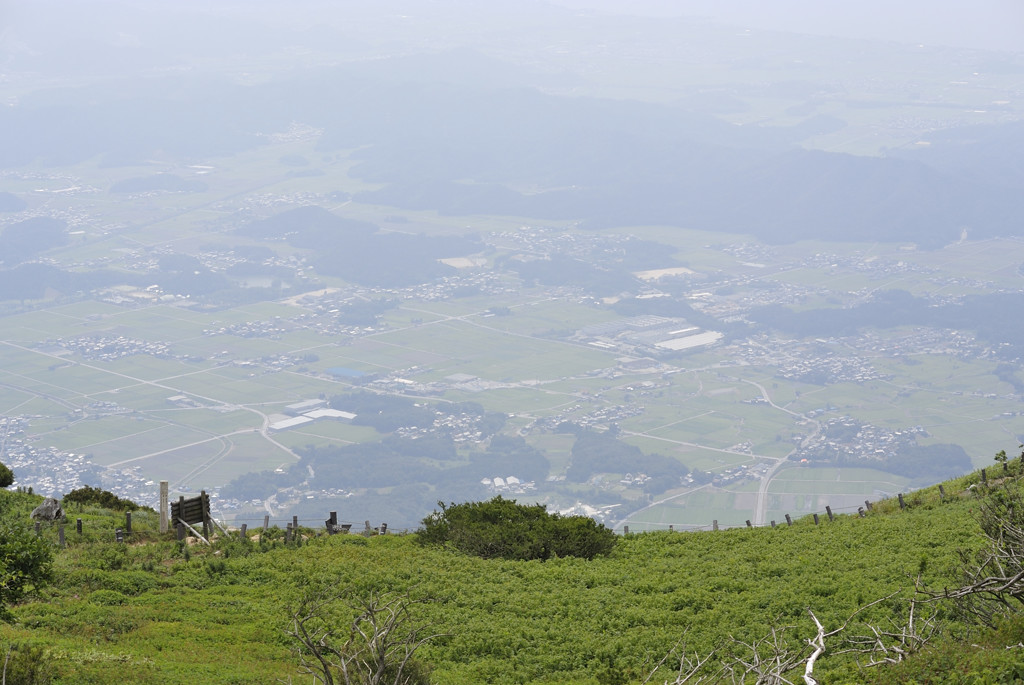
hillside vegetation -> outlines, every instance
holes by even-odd
[[[1024,622],[999,620],[994,629],[972,625],[948,602],[917,604],[919,626],[930,620],[941,629],[928,645],[902,665],[860,670],[853,654],[839,654],[839,638],[905,625],[916,582],[937,591],[961,584],[961,551],[970,559],[983,543],[976,514],[990,491],[1017,487],[1012,477],[982,484],[978,473],[944,484],[944,499],[935,487],[905,496],[906,510],[893,500],[876,503],[865,517],[837,516],[834,521],[802,519],[790,526],[691,533],[664,532],[622,536],[607,556],[520,561],[469,556],[445,547],[416,544],[416,536],[326,535],[323,530],[303,530],[301,540],[286,543],[280,529],[221,537],[211,546],[157,534],[158,516],[145,510],[133,514],[133,533],[120,545],[113,530],[124,525],[124,514],[84,504],[67,503],[66,549],[56,549],[57,527],[43,524],[42,537],[54,543],[53,582],[11,608],[12,620],[0,626],[0,646],[47,665],[48,672],[25,682],[82,683],[231,683],[308,682],[299,670],[298,643],[289,635],[296,612],[314,596],[354,598],[408,595],[410,618],[436,635],[415,652],[418,665],[432,668],[431,683],[669,683],[678,677],[679,656],[715,653],[709,664],[733,657],[764,638],[775,628],[779,648],[808,653],[817,618],[827,632],[849,623],[816,661],[814,675],[822,682],[1015,682],[1021,650],[1004,649],[1024,638]],[[40,498],[3,490],[0,501],[3,523],[30,528],[29,513]],[[345,631],[355,612],[354,603],[330,603],[326,619]],[[1013,460],[1008,474],[1020,472],[1020,461]],[[83,534],[75,533],[76,518],[83,520]]]

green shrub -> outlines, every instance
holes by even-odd
[[[553,556],[571,556],[589,559],[609,553],[618,539],[611,530],[586,517],[575,516],[567,517],[549,513],[542,504],[524,505],[498,496],[489,501],[446,505],[439,501],[440,512],[436,511],[423,520],[423,528],[418,531],[418,541],[424,544],[449,545],[462,552],[486,558],[502,558],[512,560],[548,559]]]
[[[105,589],[100,589],[93,592],[89,595],[89,601],[95,604],[113,606],[124,604],[126,600],[125,595],[117,591]]]
[[[0,616],[6,618],[10,605],[17,602],[31,589],[37,589],[49,582],[52,576],[53,551],[50,545],[21,526],[11,525],[0,525]]]
[[[14,480],[14,474],[10,468],[4,464],[0,463],[0,488],[6,488],[13,484]]]
[[[118,511],[143,511],[156,512],[152,508],[142,506],[128,499],[120,498],[108,491],[86,485],[67,493],[62,500],[64,504],[73,503],[84,505],[91,505]]]
[[[3,681],[6,685],[48,685],[53,682],[54,674],[53,660],[42,647],[28,644],[14,644],[4,648],[0,658],[4,662]]]

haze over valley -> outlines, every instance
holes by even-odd
[[[298,517],[414,528],[437,504],[505,496],[595,518],[619,531],[760,525],[830,508],[842,512],[986,465],[994,453],[1023,441],[1024,230],[1019,211],[1024,182],[1024,55],[1010,34],[982,30],[1017,11],[1001,3],[984,3],[960,34],[924,20],[920,35],[832,29],[807,17],[786,29],[777,17],[646,3],[631,15],[615,2],[445,2],[316,3],[5,3],[0,44],[0,461],[14,469],[17,485],[57,497],[85,483],[152,505],[161,479],[177,494],[210,491],[216,515],[237,523]]]

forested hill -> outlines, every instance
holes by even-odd
[[[1018,582],[991,596],[969,591],[959,602],[931,597],[965,585],[965,572],[993,572],[978,553],[990,535],[1020,532],[1020,459],[1015,459],[935,487],[877,503],[861,515],[796,520],[789,526],[694,533],[663,532],[620,536],[609,553],[592,558],[548,555],[546,560],[516,561],[463,554],[456,543],[425,545],[423,535],[327,534],[323,527],[304,528],[290,541],[280,529],[219,532],[208,546],[195,538],[176,543],[173,533],[160,535],[155,513],[136,509],[124,543],[115,542],[115,528],[125,529],[125,513],[96,506],[98,490],[64,500],[66,549],[58,546],[58,525],[42,524],[37,538],[28,517],[40,497],[0,490],[2,599],[9,614],[0,628],[0,647],[12,649],[6,682],[65,683],[230,683],[304,682],[295,631],[333,628],[343,644],[354,616],[378,616],[390,605],[404,618],[388,637],[396,648],[429,636],[415,651],[412,683],[680,683],[691,668],[719,683],[756,662],[762,671],[774,663],[787,663],[786,679],[799,682],[812,655],[817,682],[896,683],[927,682],[1018,683],[1024,622],[1011,595],[1021,590]],[[494,539],[512,540],[522,533],[507,503],[477,512],[502,511],[509,516],[489,522]],[[1020,568],[1022,538],[1009,536],[991,550],[1003,553],[1004,572]],[[29,548],[53,554],[52,565],[18,567]],[[443,534],[455,537],[461,521],[449,506]],[[563,528],[582,536],[590,527]],[[756,682],[750,672],[734,682]],[[359,638],[339,654],[359,647]]]

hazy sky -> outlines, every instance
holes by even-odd
[[[1024,0],[1014,0],[827,0],[632,0],[627,3],[622,0],[551,0],[554,4],[609,12],[663,16],[702,15],[721,21],[756,28],[848,37],[1024,52]]]

